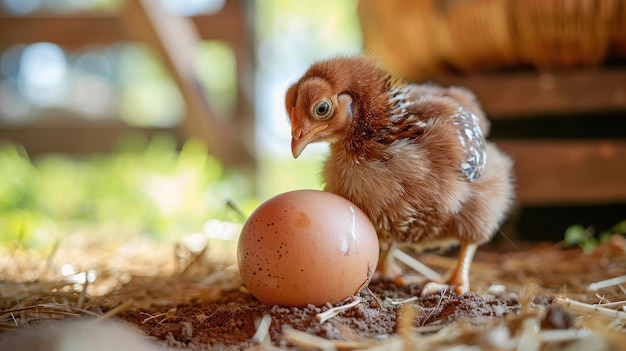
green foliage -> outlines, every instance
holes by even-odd
[[[243,204],[245,209],[256,206],[249,177],[224,168],[218,160],[207,153],[206,145],[190,138],[177,152],[175,139],[161,134],[149,141],[137,136],[125,139],[117,152],[78,158],[60,154],[50,155],[31,161],[21,147],[8,143],[0,144],[0,245],[12,247],[49,247],[57,241],[75,233],[80,233],[118,240],[125,240],[140,233],[164,240],[176,240],[184,235],[202,231],[205,222],[209,219],[240,221],[242,216],[225,204],[229,201]]]
[[[599,245],[607,241],[612,235],[626,235],[626,219],[614,225],[610,230],[603,231],[596,236],[594,227],[585,227],[579,224],[573,225],[567,228],[565,232],[565,243],[569,246],[577,245],[585,251],[590,251]]]

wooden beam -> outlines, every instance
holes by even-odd
[[[19,44],[25,44],[44,41],[55,43],[67,49],[74,50],[90,45],[97,44],[105,45],[119,41],[131,40],[132,36],[123,30],[120,25],[118,13],[91,12],[59,15],[38,13],[21,17],[15,17],[0,11],[0,48],[4,48]],[[225,42],[237,49],[245,50],[251,44],[247,37],[247,25],[242,6],[239,1],[226,1],[224,8],[220,12],[208,15],[204,14],[187,17],[197,28],[200,38],[220,40]]]
[[[534,71],[511,73],[479,73],[464,75],[448,75],[433,77],[432,81],[445,85],[455,85],[468,87],[477,95],[488,115],[492,118],[522,117],[543,114],[561,114],[626,110],[626,68],[607,68],[605,69],[588,69],[538,73]]]
[[[0,141],[7,140],[27,147],[29,156],[33,157],[39,155],[49,153],[90,154],[99,153],[110,151],[118,145],[121,138],[131,134],[142,134],[149,138],[159,133],[175,134],[176,130],[171,128],[138,128],[116,123],[94,123],[87,126],[74,126],[62,124],[55,127],[49,126],[30,126],[14,127],[0,126]]]
[[[253,168],[254,164],[252,153],[253,140],[251,135],[246,128],[235,124],[230,121],[217,118],[211,108],[196,76],[196,52],[200,43],[201,39],[197,30],[187,18],[173,15],[164,9],[158,1],[150,0],[130,0],[125,2],[120,17],[122,26],[130,38],[147,43],[157,50],[162,56],[165,64],[180,88],[186,105],[186,115],[182,123],[182,129],[184,136],[194,136],[200,138],[208,144],[211,153],[229,165],[236,165]]]
[[[496,140],[497,144],[514,159],[517,182],[517,191],[518,201],[523,204],[536,205],[556,205],[607,203],[615,202],[622,203],[626,202],[626,141],[620,140],[574,141]]]
[[[98,44],[103,45],[126,39],[126,35],[122,31],[116,16],[109,14],[78,14],[74,15],[13,17],[9,16],[0,17],[0,48],[6,48],[18,44],[27,44],[37,42],[50,42],[58,44],[65,48],[74,50],[90,45]]]
[[[198,15],[189,17],[197,29],[200,36],[204,39],[212,39],[224,41],[235,47],[245,50],[252,47],[249,32],[249,28],[245,14],[245,10],[241,1],[227,0],[221,10],[217,13],[209,15]]]

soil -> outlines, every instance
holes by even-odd
[[[173,254],[167,249],[150,248],[112,256],[108,251],[99,256],[83,251],[58,251],[54,258],[43,259],[26,255],[0,255],[0,340],[0,349],[49,350],[68,351],[67,345],[83,345],[72,349],[142,350],[169,349],[194,350],[360,349],[377,350],[562,350],[626,350],[625,278],[626,274],[626,237],[616,236],[589,252],[552,244],[527,246],[516,245],[516,252],[502,252],[500,247],[485,247],[476,255],[471,272],[471,293],[460,295],[449,291],[420,298],[421,284],[411,283],[400,287],[389,281],[375,280],[366,289],[334,306],[291,308],[265,305],[255,299],[243,285],[236,266],[229,261],[217,261],[207,251],[192,255]],[[456,255],[452,251],[449,256],[426,254],[419,256],[421,262],[441,272],[449,271],[456,263]],[[69,262],[80,272],[98,272],[95,282],[76,283],[77,276],[59,276],[60,268]],[[325,321],[320,321],[320,314],[337,311],[340,306],[346,307]]]
[[[140,310],[121,313],[119,317],[139,327],[147,334],[162,340],[169,346],[191,350],[233,350],[250,348],[257,344],[253,339],[258,327],[258,321],[265,315],[271,316],[269,336],[273,345],[283,348],[301,348],[285,338],[285,326],[330,340],[345,341],[376,342],[387,339],[397,332],[397,321],[408,305],[414,309],[413,324],[419,327],[445,325],[456,322],[499,317],[520,311],[522,307],[515,295],[497,296],[486,299],[474,293],[459,295],[449,292],[423,297],[404,303],[396,303],[419,295],[420,285],[410,285],[399,287],[392,283],[378,280],[370,283],[370,290],[364,289],[359,296],[362,302],[323,323],[317,320],[315,316],[335,306],[327,305],[321,307],[291,308],[264,305],[242,288],[226,292],[217,301],[210,303],[199,301],[179,305],[174,307],[164,306],[160,309]],[[557,306],[550,305],[550,298],[536,299],[535,303],[542,304],[549,310],[542,324],[546,328],[568,328],[573,326],[574,316]],[[334,307],[351,301],[352,297]],[[160,314],[161,318],[150,318]]]

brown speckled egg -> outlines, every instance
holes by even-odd
[[[302,307],[310,304],[319,306],[329,302],[333,304],[357,293],[368,284],[377,264],[379,252],[378,239],[374,228],[367,216],[355,205],[346,199],[331,193],[313,190],[297,190],[278,195],[266,201],[253,212],[244,225],[239,239],[237,256],[239,269],[243,282],[255,297],[265,304]]]

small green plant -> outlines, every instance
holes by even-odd
[[[566,229],[564,237],[567,246],[578,246],[587,252],[592,250],[609,239],[612,235],[626,235],[626,219],[616,224],[608,230],[596,234],[595,228],[591,226],[585,228],[583,225],[577,224],[571,226]]]

